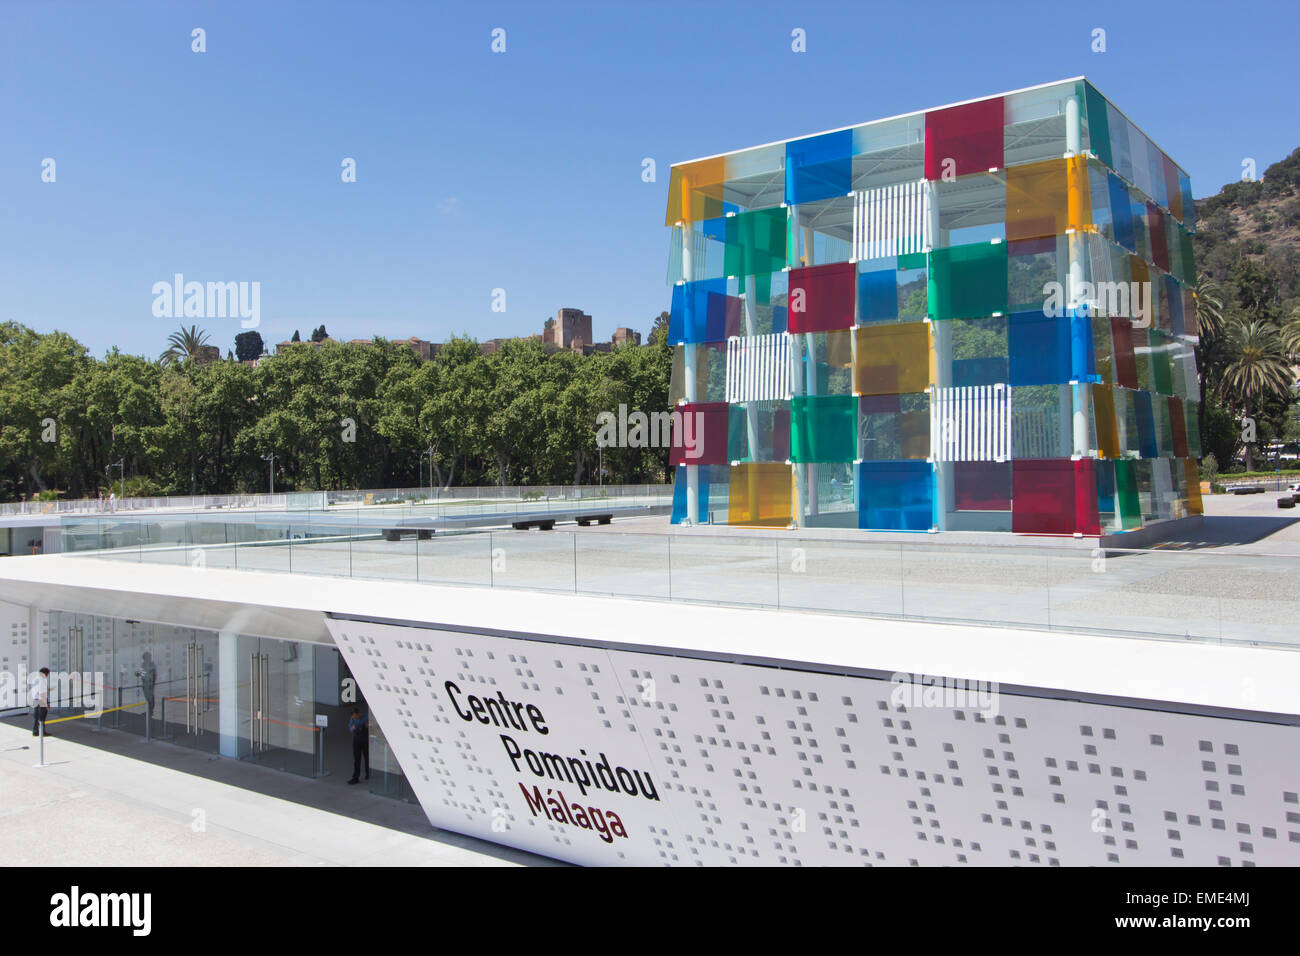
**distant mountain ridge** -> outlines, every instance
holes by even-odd
[[[1270,267],[1276,275],[1279,313],[1286,314],[1300,302],[1300,147],[1285,158],[1267,167],[1262,177],[1252,181],[1245,180],[1226,184],[1216,195],[1195,201],[1198,225],[1195,247],[1198,271],[1222,283],[1230,281],[1233,264],[1244,256]]]

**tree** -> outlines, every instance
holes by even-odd
[[[168,342],[169,348],[160,355],[159,361],[165,366],[197,358],[203,346],[207,344],[209,337],[207,333],[196,326],[192,326],[187,329],[183,328],[169,336]]]
[[[671,348],[671,344],[668,340],[668,335],[670,324],[670,312],[664,311],[657,316],[653,323],[647,339],[648,344],[663,348]]]
[[[239,333],[235,337],[236,357],[241,362],[254,360],[260,358],[264,350],[264,344],[259,332],[250,329]]]
[[[1296,306],[1289,315],[1281,330],[1281,344],[1282,350],[1288,360],[1295,364],[1300,364],[1300,306]]]
[[[1230,323],[1225,336],[1226,361],[1218,391],[1227,404],[1244,418],[1253,420],[1270,399],[1289,397],[1293,377],[1289,364],[1284,360],[1276,327],[1266,322],[1238,317]],[[1247,471],[1254,471],[1254,442],[1245,442]]]
[[[318,343],[328,338],[328,334],[326,331],[324,324],[322,324],[311,333],[311,341],[314,343]]]
[[[290,342],[297,343],[301,341],[299,330],[295,329],[292,336]]]

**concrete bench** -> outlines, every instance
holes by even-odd
[[[537,519],[523,519],[512,522],[512,527],[516,530],[527,530],[534,527],[545,531],[553,530],[555,522],[555,518],[539,518]]]
[[[1277,503],[1277,508],[1294,508],[1296,504],[1295,497],[1294,495],[1286,495],[1278,498]]]
[[[388,541],[399,541],[402,537],[411,536],[416,536],[417,540],[429,540],[434,534],[434,529],[398,528],[390,528],[383,531],[384,538]]]
[[[1252,494],[1263,493],[1267,490],[1262,486],[1239,486],[1232,489],[1234,495],[1245,495]]]
[[[592,514],[580,515],[575,518],[577,525],[585,527],[593,523],[603,525],[609,525],[612,521],[613,513],[594,513]]]

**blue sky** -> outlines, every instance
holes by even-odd
[[[1239,177],[1243,157],[1267,166],[1300,145],[1294,94],[1300,80],[1294,48],[1296,9],[1292,2],[1216,3],[781,2],[437,3],[360,2],[73,3],[0,0],[0,318],[73,334],[99,356],[111,347],[156,356],[180,321],[154,317],[152,286],[180,271],[188,280],[261,282],[261,332],[268,345],[323,323],[335,338],[473,335],[479,338],[533,333],[561,305],[591,312],[598,340],[625,324],[644,332],[668,302],[664,217],[670,163],[1085,73],[1189,173],[1198,198]],[[238,319],[201,320],[224,353],[240,330]],[[357,183],[340,182],[343,158],[356,159]],[[807,53],[791,52],[791,30],[806,30]],[[191,52],[191,30],[205,29],[207,52]],[[1106,29],[1107,52],[1090,51],[1093,29]],[[506,30],[506,53],[491,52],[492,29]],[[657,161],[658,182],[641,181],[646,156]],[[45,157],[56,160],[56,183],[40,181]],[[491,311],[495,288],[506,289],[506,312]]]

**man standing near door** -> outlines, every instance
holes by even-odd
[[[29,703],[32,707],[34,716],[33,736],[40,736],[48,714],[49,698],[49,678],[50,672],[48,667],[42,667],[39,671],[31,676],[29,687]]]
[[[362,762],[364,757],[366,779],[370,779],[368,715],[363,716],[358,708],[353,707],[349,723],[349,730],[352,736],[352,742],[354,765],[353,774],[347,784],[355,784],[359,782]]]
[[[142,655],[142,668],[135,673],[141,680],[140,689],[146,703],[146,720],[152,719],[155,703],[155,690],[157,671],[150,652],[145,650]]]

